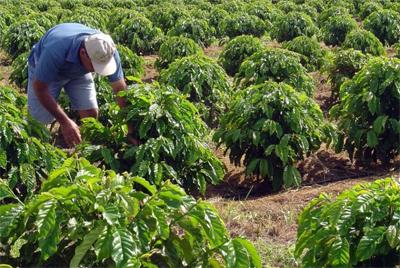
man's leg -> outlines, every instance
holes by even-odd
[[[40,122],[44,124],[51,124],[54,120],[54,116],[48,112],[46,108],[42,105],[36,95],[33,87],[34,73],[34,68],[30,66],[28,68],[28,83],[27,87],[28,103],[28,111],[31,116]],[[48,89],[51,96],[57,100],[61,91],[61,89],[66,81],[59,81],[57,82],[53,82],[48,85]]]
[[[70,80],[64,87],[65,90],[69,97],[71,102],[71,106],[73,110],[77,110],[81,118],[90,117],[98,118],[98,107],[96,95],[95,86],[91,73],[90,73],[76,79]]]

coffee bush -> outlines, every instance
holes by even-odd
[[[257,38],[252,36],[245,35],[236,37],[227,43],[221,53],[218,59],[219,63],[230,76],[234,76],[238,71],[241,64],[245,59],[252,55],[256,52],[261,51],[263,46],[262,47],[261,41]]]
[[[399,91],[400,79],[400,60],[395,58],[386,58],[382,57],[373,59],[365,66],[350,80],[344,83],[340,89],[340,102],[331,109],[330,114],[337,120],[340,133],[339,140],[337,146],[337,151],[346,150],[351,159],[356,158],[368,162],[379,160],[386,163],[400,154],[400,142],[399,138],[400,132],[400,95]]]

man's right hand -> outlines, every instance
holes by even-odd
[[[74,121],[68,118],[65,122],[60,122],[61,130],[65,141],[69,147],[73,147],[81,142],[81,136],[80,132],[79,127]]]

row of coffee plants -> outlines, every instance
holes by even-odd
[[[335,199],[328,195],[322,194],[310,202],[300,215],[295,252],[295,257],[301,260],[301,267],[394,267],[399,264],[400,256],[400,180],[387,178],[370,183],[356,186],[342,193]]]
[[[26,98],[10,88],[1,88],[0,97],[2,104],[0,116],[2,127],[0,134],[0,239],[1,262],[20,267],[33,266],[85,266],[136,267],[151,266],[176,267],[207,267],[211,266],[240,267],[261,267],[261,260],[252,244],[243,238],[231,238],[224,224],[214,208],[210,204],[187,195],[182,188],[170,182],[170,178],[187,186],[191,183],[203,191],[207,180],[220,181],[222,166],[198,139],[206,127],[199,119],[197,124],[189,124],[193,119],[194,106],[172,90],[167,89],[151,94],[156,87],[141,89],[147,92],[151,108],[146,107],[146,100],[139,104],[137,95],[127,96],[128,101],[132,101],[128,117],[133,125],[139,129],[139,137],[143,140],[149,136],[147,146],[136,152],[134,147],[128,148],[125,154],[135,158],[136,163],[147,163],[147,167],[133,167],[132,173],[138,173],[147,178],[97,168],[86,159],[75,156],[68,158],[65,153],[48,143],[49,134],[47,130],[26,115]],[[100,151],[106,161],[113,157],[107,152]],[[150,157],[154,157],[149,163],[136,157]],[[106,133],[90,132],[99,136],[107,139]],[[156,153],[157,142],[162,149]],[[159,164],[153,164],[155,158],[159,159]],[[148,114],[136,117],[147,110]],[[170,106],[170,110],[162,109]]]

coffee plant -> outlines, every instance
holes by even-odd
[[[272,82],[267,82],[262,84],[251,86],[238,92],[228,111],[221,118],[220,128],[215,132],[214,139],[219,145],[223,144],[229,152],[230,161],[236,165],[246,165],[246,175],[254,174],[275,192],[283,187],[300,186],[302,177],[296,167],[296,163],[319,148],[323,141],[329,142],[335,138],[332,126],[324,122],[323,115],[318,105],[305,94],[297,91],[287,84]]]
[[[217,38],[221,38],[223,36],[223,32],[221,28],[219,26],[221,22],[229,17],[229,13],[225,10],[221,8],[217,7],[213,7],[211,11],[208,19],[210,27],[213,27],[215,30],[215,35]]]
[[[246,35],[236,37],[228,42],[225,46],[219,57],[218,61],[220,65],[224,68],[228,75],[233,76],[237,73],[242,62],[247,58],[257,52],[261,51],[263,47],[259,39],[255,37]]]
[[[258,17],[264,21],[268,23],[266,24],[269,25],[271,21],[275,21],[282,13],[281,11],[272,5],[268,4],[267,4],[263,1],[253,1],[255,2],[251,2],[246,6],[246,10],[248,14],[257,16]]]
[[[320,13],[317,19],[319,27],[321,28],[327,24],[328,24],[328,20],[333,17],[341,16],[345,16],[350,15],[348,10],[346,8],[338,6],[333,6],[326,9]]]
[[[400,152],[400,142],[398,138],[400,134],[400,96],[399,92],[400,74],[400,60],[395,58],[376,58],[371,61],[349,81],[342,85],[340,91],[340,102],[329,111],[333,117],[338,120],[338,128],[340,134],[336,150],[339,151],[343,149],[347,151],[351,159],[355,158],[367,161],[375,161],[379,160],[386,163],[395,158]]]
[[[319,70],[325,62],[326,52],[327,51],[323,50],[317,40],[306,36],[299,36],[288,42],[283,43],[283,48],[297,53],[301,55],[301,64],[310,72]]]
[[[173,62],[177,59],[192,55],[199,54],[203,54],[200,46],[195,43],[192,39],[181,36],[170,37],[166,39],[160,47],[158,54],[158,58],[155,63],[156,68],[159,70],[167,68]]]
[[[367,17],[364,21],[364,28],[372,32],[382,43],[391,45],[395,43],[400,41],[400,13],[393,10],[382,9],[374,12]]]
[[[328,74],[328,78],[332,86],[331,91],[332,98],[336,100],[338,99],[340,86],[347,80],[352,78],[357,72],[361,70],[364,65],[368,62],[369,56],[364,54],[360,51],[351,49],[337,51],[335,55],[333,61],[327,68]]]
[[[302,35],[310,37],[314,36],[317,33],[318,29],[314,24],[311,18],[307,15],[303,13],[297,12],[291,12],[281,16],[275,21],[272,33],[272,37],[274,38],[279,42],[291,40],[298,36],[302,36]]]
[[[245,13],[238,13],[230,16],[221,21],[219,27],[224,35],[230,38],[233,38],[240,35],[252,35],[258,37],[262,36],[266,32],[267,26],[265,22],[256,16],[252,15],[249,15]]]
[[[300,215],[298,220],[299,224],[295,251],[295,255],[301,262],[301,267],[395,267],[400,257],[400,183],[394,179],[387,178],[370,183],[356,185],[352,188],[343,192],[335,199],[328,195],[322,194],[310,202]]]
[[[306,69],[300,64],[300,55],[296,53],[283,49],[269,48],[254,54],[245,60],[241,65],[235,79],[236,86],[240,88],[244,88],[251,85],[260,84],[266,81],[284,82],[290,85],[297,90],[305,93],[310,96],[313,94],[315,87],[312,77],[308,75]]]
[[[59,165],[65,156],[62,152],[46,142],[50,142],[50,136],[46,128],[45,128],[26,114],[26,100],[25,96],[19,95],[14,89],[2,87],[0,91],[0,100],[2,104],[0,107],[0,123],[1,127],[0,136],[0,177],[3,178],[2,183],[12,189],[19,198],[23,199],[26,197],[31,196],[41,182],[52,169]]]
[[[120,112],[118,117],[114,117],[109,127],[105,126],[93,119],[85,119],[81,129],[83,137],[90,144],[83,144],[80,152],[92,162],[100,161],[108,167],[118,172],[128,171],[135,175],[143,177],[152,183],[159,186],[163,179],[170,179],[191,191],[204,193],[206,182],[216,184],[221,181],[224,173],[221,162],[217,159],[205,144],[207,129],[197,113],[197,109],[177,91],[170,87],[155,84],[151,85],[140,85],[134,86],[126,93],[127,107]],[[136,137],[142,143],[138,147],[127,143],[126,137],[127,133],[126,124],[130,125],[135,129]]]
[[[114,40],[118,43],[120,43],[128,47],[133,51],[140,54],[148,54],[156,52],[159,48],[161,44],[163,37],[162,31],[158,28],[153,26],[152,22],[146,18],[142,16],[139,16],[123,20],[121,24],[115,28],[114,35]]]
[[[130,176],[126,174],[119,175],[111,171],[104,171],[93,166],[85,159],[69,158],[62,167],[52,172],[36,194],[29,201],[23,202],[5,185],[0,183],[3,195],[14,202],[0,206],[0,235],[2,251],[2,262],[8,263],[14,266],[65,266],[149,267],[153,266],[174,267],[202,267],[214,265],[221,267],[261,267],[261,261],[253,245],[248,241],[239,237],[234,239],[230,237],[223,222],[212,205],[187,195],[181,188],[166,181],[157,189],[142,178]]]
[[[363,20],[373,13],[373,12],[381,10],[383,8],[381,4],[375,1],[367,1],[360,7],[359,17]]]
[[[344,15],[340,16],[330,17],[321,30],[321,36],[323,41],[328,45],[332,45],[337,46],[342,44],[345,40],[347,34],[352,31],[358,28],[357,22],[349,15]]]
[[[375,56],[380,56],[385,54],[385,50],[382,44],[376,36],[372,33],[368,31],[359,29],[351,32],[346,36],[345,40],[342,45],[343,48],[353,48],[353,49],[362,51],[364,53],[368,53]]]
[[[161,28],[165,34],[174,27],[179,19],[189,17],[189,14],[185,7],[185,6],[168,3],[164,3],[166,4],[161,4],[154,7],[147,12],[149,13],[147,17],[152,21],[155,26]]]
[[[204,19],[190,18],[185,18],[178,20],[174,26],[168,33],[169,36],[183,36],[194,40],[198,44],[203,47],[209,46],[212,42],[214,38],[215,34],[215,29],[209,26],[208,22]]]
[[[28,78],[28,60],[29,52],[25,52],[21,54],[12,62],[12,71],[9,78],[11,82],[15,83],[18,87],[25,89],[27,88]]]
[[[45,33],[45,29],[36,22],[32,20],[18,20],[10,25],[7,31],[4,36],[3,42],[3,46],[13,59],[24,52],[30,51],[32,47]]]
[[[108,20],[107,27],[111,33],[121,24],[123,20],[127,19],[131,19],[142,15],[138,12],[134,10],[122,8],[115,8],[110,11],[110,17]]]
[[[137,77],[141,77],[144,73],[144,59],[136,54],[132,50],[125,46],[117,44],[117,48],[121,61],[121,65],[124,72],[125,77],[133,76]]]
[[[218,123],[218,118],[220,114],[224,112],[231,91],[229,82],[226,74],[220,66],[211,59],[201,55],[194,55],[179,59],[174,62],[166,69],[161,72],[160,77],[160,82],[169,85],[180,90],[183,94],[188,95],[188,99],[197,105],[205,121],[211,126],[216,126]]]
[[[106,31],[106,18],[103,13],[94,9],[81,7],[77,10],[74,10],[74,12],[70,14],[66,13],[60,20],[60,22],[67,23],[79,23],[89,27],[103,31],[103,32]]]

